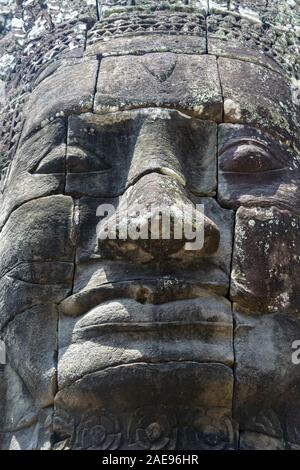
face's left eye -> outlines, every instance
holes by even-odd
[[[239,143],[236,143],[227,147],[221,152],[220,159],[220,167],[223,172],[244,173],[252,173],[272,171],[282,169],[286,166],[281,160],[270,151],[257,143],[243,142]]]

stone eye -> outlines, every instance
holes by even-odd
[[[84,150],[80,148],[76,148],[72,147],[71,151],[67,154],[67,170],[72,173],[85,173],[102,172],[106,172],[110,170],[111,166],[107,163],[105,158],[97,152],[94,153],[89,151]]]
[[[220,167],[223,172],[242,173],[250,173],[265,172],[283,169],[286,165],[276,156],[266,148],[255,144],[246,143],[242,143],[231,146],[221,153],[220,160],[221,158]]]
[[[65,171],[65,148],[62,146],[58,146],[44,156],[30,171],[30,173],[35,174],[43,175],[44,174],[63,174]]]

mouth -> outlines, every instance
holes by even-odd
[[[126,280],[119,281],[109,276],[110,282],[99,274],[85,286],[81,284],[77,285],[78,292],[63,301],[60,305],[61,318],[60,326],[59,385],[60,389],[89,374],[127,364],[152,364],[190,361],[216,363],[232,366],[232,320],[231,303],[224,297],[228,290],[228,277],[225,273],[211,276],[207,273],[201,277],[198,271],[198,281],[195,281],[195,273],[178,276],[153,276],[137,278],[127,276]]]
[[[160,337],[188,336],[197,338],[203,329],[207,327],[214,327],[217,323],[218,327],[226,329],[232,324],[231,312],[228,309],[227,301],[221,297],[215,296],[203,293],[201,298],[188,299],[171,301],[160,305],[150,304],[141,305],[136,301],[129,298],[106,302],[92,309],[78,320],[73,331],[73,341],[86,340],[101,336],[109,335],[113,333],[124,333],[124,335],[146,334],[153,335],[160,334]]]
[[[225,296],[228,288],[228,276],[222,272],[213,280],[209,277],[198,281],[192,280],[187,277],[172,277],[168,276],[148,278],[133,278],[120,281],[104,282],[98,285],[88,286],[64,300],[60,305],[60,312],[66,316],[77,317],[85,314],[91,310],[108,301],[125,298],[134,300],[141,305],[146,304],[159,305],[174,301],[202,298],[206,296],[207,292]]]

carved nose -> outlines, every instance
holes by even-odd
[[[140,179],[141,175],[149,174],[154,172],[168,175],[185,186],[185,176],[179,156],[178,145],[173,143],[175,139],[174,132],[174,122],[178,119],[177,115],[167,113],[161,110],[159,115],[157,110],[152,110],[141,126],[139,130],[127,178],[127,187],[134,184]],[[182,128],[176,131],[182,134]]]
[[[104,221],[99,223],[98,230],[99,250],[103,249],[111,258],[127,258],[140,262],[147,262],[153,260],[159,261],[175,255],[193,250],[199,256],[208,256],[212,254],[218,249],[220,238],[219,230],[214,222],[192,204],[183,187],[177,180],[165,175],[152,173],[144,176],[121,197],[116,211]]]

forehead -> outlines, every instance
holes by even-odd
[[[236,59],[222,58],[213,55],[189,54],[165,52],[109,57],[105,57],[100,60],[93,58],[87,58],[63,65],[54,73],[42,81],[33,91],[25,108],[26,120],[23,133],[23,138],[59,117],[90,112],[98,114],[104,114],[138,108],[157,107],[176,109],[199,119],[220,123],[247,124],[264,130],[285,143],[295,140],[297,131],[296,115],[289,83],[285,76],[264,66]]]

